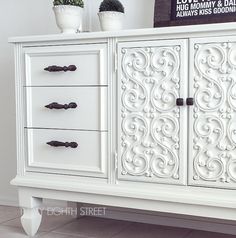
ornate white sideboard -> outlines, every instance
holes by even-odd
[[[120,207],[232,220],[236,219],[236,23],[231,23],[219,24],[108,32],[86,33],[75,35],[57,35],[22,37],[10,38],[15,47],[17,121],[17,177],[11,182],[19,188],[19,204],[24,210],[21,223],[28,235],[35,235],[41,222],[41,216],[38,210],[43,198],[55,199]]]

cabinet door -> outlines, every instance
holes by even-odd
[[[190,90],[190,95],[194,97],[195,105],[190,110],[190,142],[189,157],[190,161],[189,176],[189,182],[193,185],[224,188],[236,188],[236,37],[223,37],[219,38],[193,39],[190,43],[190,67],[190,77],[191,81]]]
[[[118,180],[126,180],[158,183],[179,184],[185,184],[186,176],[186,128],[186,107],[180,107],[176,106],[176,99],[186,97],[187,79],[186,81],[187,67],[186,40],[178,40],[170,41],[158,41],[123,43],[118,44],[118,148]]]

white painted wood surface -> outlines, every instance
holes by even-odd
[[[221,35],[236,35],[236,25],[235,21],[230,23],[206,24],[201,25],[187,26],[178,26],[158,28],[134,29],[118,31],[114,32],[101,32],[103,31],[95,32],[83,33],[71,35],[56,34],[52,35],[27,36],[15,37],[11,37],[8,42],[15,43],[23,43],[31,45],[37,44],[45,42],[58,42],[68,41],[71,43],[80,40],[83,42],[83,40],[93,40],[95,39],[99,42],[101,39],[105,41],[105,39],[110,38],[122,38],[119,40],[127,40],[127,38],[142,39],[147,36],[150,39],[168,39],[172,38],[173,39],[183,38],[198,37],[215,36],[219,36],[219,30],[221,33]]]
[[[26,129],[28,144],[28,164],[26,171],[69,174],[75,174],[83,176],[102,177],[107,177],[107,132],[89,131],[51,130],[47,129]],[[67,142],[75,142],[78,144],[78,148],[53,147],[46,144],[46,143],[51,141],[59,141],[64,143]]]
[[[24,51],[26,59],[25,58],[26,70],[26,79],[25,86],[64,86],[87,85],[107,85],[107,78],[106,74],[107,64],[107,49],[105,44],[87,44],[89,45],[66,46],[44,47],[30,48],[26,48]],[[54,65],[63,67],[66,66],[74,65],[78,68],[73,72],[48,72],[44,70],[47,66],[52,66]]]
[[[107,87],[89,87],[86,86],[82,87],[26,87],[27,99],[27,127],[32,128],[52,128],[85,130],[102,131],[107,131]],[[49,109],[44,106],[56,102],[63,105],[73,103],[77,103],[77,108],[67,109]],[[104,114],[100,114],[103,110]]]
[[[236,74],[236,65],[235,61],[236,53],[236,37],[232,36],[228,37],[201,38],[191,39],[190,44],[190,75],[190,94],[194,97],[195,105],[190,112],[190,124],[189,167],[189,181],[191,185],[199,186],[236,189],[236,142],[235,137],[236,133],[235,129],[236,125],[235,121],[236,117],[236,100],[235,96],[236,88],[235,78]]]
[[[186,131],[181,130],[187,121],[187,107],[176,107],[176,98],[186,98],[187,86],[187,40],[171,40],[151,42],[153,41],[122,43],[118,44],[118,104],[119,115],[118,126],[119,124],[118,139],[119,143],[118,150],[118,158],[119,162],[118,173],[118,178],[122,180],[141,181],[160,183],[179,184],[186,184],[186,175],[187,135]]]
[[[196,120],[193,116],[199,103],[196,88],[193,82],[196,78],[197,49],[193,45],[207,45],[210,49],[199,62],[204,65],[204,72],[209,75],[213,70],[216,77],[209,86],[220,85],[221,76],[235,78],[234,58],[236,54],[234,50],[236,30],[234,23],[188,27],[175,27],[158,29],[125,31],[113,33],[88,33],[72,36],[43,36],[14,38],[9,41],[16,43],[16,77],[18,168],[18,174],[11,184],[18,185],[20,193],[28,194],[24,199],[37,198],[47,198],[128,208],[231,220],[236,220],[235,184],[234,175],[234,135],[230,133],[224,144],[226,148],[218,146],[223,153],[231,153],[232,157],[226,156],[231,166],[220,175],[224,176],[233,174],[229,180],[216,177],[211,180],[202,178],[197,182],[192,180],[198,170],[205,170],[209,177],[220,166],[214,162],[223,160],[220,155],[210,156],[209,162],[200,163],[201,169],[194,167],[196,156],[191,138],[196,136]],[[59,122],[57,130],[50,126],[54,119],[49,116],[43,122],[44,114],[37,111],[35,101],[26,98],[25,82],[37,82],[35,85],[29,83],[27,88],[30,92],[45,91],[44,99],[39,98],[41,93],[32,93],[39,102],[57,94],[63,99],[69,95],[71,101],[78,91],[79,97],[86,83],[74,85],[61,76],[62,83],[54,84],[47,75],[45,84],[38,84],[37,80],[45,78],[31,72],[32,65],[36,70],[42,68],[42,60],[32,61],[32,52],[36,52],[36,58],[41,54],[43,59],[48,51],[51,64],[58,59],[57,63],[68,63],[64,59],[66,52],[71,52],[73,60],[82,59],[73,56],[73,51],[85,47],[88,54],[90,47],[104,51],[100,60],[87,60],[83,67],[84,72],[92,71],[95,63],[100,70],[96,71],[98,82],[93,89],[99,90],[106,75],[107,104],[103,104],[103,99],[95,104],[101,114],[95,116],[88,111],[83,120],[88,126],[91,117],[100,125],[102,120],[108,132],[83,130],[76,128],[63,128],[64,122]],[[49,140],[72,141],[75,139],[80,141],[82,148],[81,153],[65,148],[51,148],[44,145]],[[154,169],[150,166],[152,159],[146,155],[151,155],[152,141],[155,138],[159,145],[167,139],[168,142],[163,150],[154,145],[154,153],[158,159]],[[195,107],[187,107],[186,102],[180,110],[174,103],[177,97],[182,97],[185,102],[187,97],[195,97]],[[135,114],[136,118],[127,128],[135,142],[135,148],[132,149],[131,137],[122,136],[126,117],[131,117]],[[25,129],[27,120],[26,113],[28,108],[28,123],[35,115],[41,128]],[[163,118],[160,130],[150,129],[150,119]],[[216,135],[220,128],[212,129],[213,123],[209,126],[205,123],[204,127],[206,132],[201,141],[213,131]],[[133,156],[126,156],[122,144],[122,140],[127,140],[127,147]],[[171,170],[174,164],[168,153],[177,159],[177,168],[172,175]],[[145,117],[150,118],[146,130],[141,121],[136,119]],[[158,100],[164,100],[156,112],[151,111],[153,105],[157,106]],[[139,110],[138,106],[142,100],[147,102],[143,110]],[[172,140],[178,142],[179,148],[170,144]],[[234,107],[230,112],[233,119],[236,113]],[[69,118],[69,124],[73,127],[74,118]],[[169,103],[173,111],[164,110]],[[202,76],[199,81],[203,85],[206,77]],[[217,93],[212,99],[221,100]],[[138,133],[146,132],[141,140]],[[203,101],[211,101],[209,94]],[[219,117],[219,111],[210,112]],[[166,178],[162,177],[166,172],[171,175]],[[230,57],[226,57],[226,51],[232,53]],[[144,166],[145,170],[141,171],[145,161],[148,166]],[[235,83],[231,78],[231,88]],[[158,90],[152,87],[159,84]],[[234,94],[229,94],[234,101]],[[231,71],[223,71],[232,67]],[[59,58],[52,54],[58,54]],[[151,68],[155,69],[152,74]]]

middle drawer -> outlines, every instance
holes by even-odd
[[[68,129],[107,131],[107,87],[26,87],[27,109],[27,128],[47,128]]]

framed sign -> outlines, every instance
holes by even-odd
[[[165,26],[181,25],[200,24],[214,23],[227,22],[231,22],[236,21],[236,0],[156,0],[155,7],[154,27]]]

